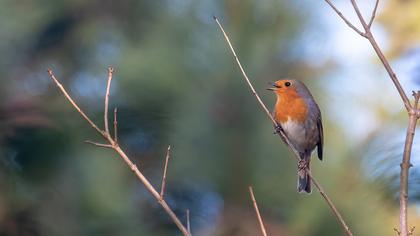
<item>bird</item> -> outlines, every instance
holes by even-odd
[[[295,150],[299,153],[298,172],[298,180],[297,189],[299,193],[311,193],[311,179],[309,174],[310,166],[310,159],[312,153],[316,147],[318,157],[322,162],[323,156],[323,129],[321,112],[309,90],[303,83],[297,80],[287,79],[282,79],[270,84],[274,86],[267,89],[274,92],[277,98],[272,115],[276,123],[275,127],[276,133],[283,132]]]

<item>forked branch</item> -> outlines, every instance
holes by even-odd
[[[218,19],[214,15],[214,20],[215,20],[224,36],[225,39],[228,44],[231,51],[242,73],[244,79],[248,85],[259,104],[265,112],[272,122],[275,127],[277,124],[273,117],[257,93],[249,79],[242,66],[240,61],[237,56],[228,36],[225,31]],[[317,183],[315,186],[319,191],[326,202],[329,206],[340,223],[346,235],[351,236],[352,234],[349,228],[341,215],[330,198],[328,196],[310,172],[308,169],[309,176],[312,180]],[[278,134],[286,143],[289,149],[296,155],[294,155],[299,161],[299,154],[297,150],[292,145],[287,137],[281,129]]]
[[[407,95],[401,85],[398,78],[387,59],[380,48],[374,36],[371,31],[371,27],[375,18],[377,10],[379,4],[379,0],[376,0],[369,22],[367,23],[360,11],[356,0],[350,0],[354,10],[358,17],[358,18],[364,29],[363,33],[358,32],[361,36],[365,37],[370,43],[383,65],[400,96],[407,111],[409,119],[402,161],[400,165],[401,169],[400,176],[400,228],[395,230],[398,234],[404,236],[410,235],[413,233],[408,229],[407,218],[408,192],[408,183],[409,169],[411,166],[410,159],[417,121],[420,117],[420,113],[418,103],[420,96],[418,93],[413,92],[414,102],[412,105]],[[355,29],[350,25],[352,25],[337,9],[329,0],[325,0],[331,7],[347,24],[350,28]]]
[[[105,140],[107,143],[106,144],[89,141],[86,142],[99,147],[112,148],[120,156],[155,199],[162,207],[179,229],[184,236],[192,236],[188,230],[181,222],[167,203],[138,168],[130,159],[126,154],[120,147],[118,143],[117,132],[117,109],[114,110],[114,137],[112,137],[109,131],[108,120],[108,116],[109,96],[111,83],[113,75],[114,69],[110,67],[108,70],[108,76],[107,87],[105,95],[104,110],[104,124],[105,130],[100,129],[80,108],[76,102],[72,98],[68,93],[64,87],[56,78],[52,71],[48,70],[50,77],[55,84],[61,91],[65,97],[82,117],[88,122],[90,126],[96,130]]]

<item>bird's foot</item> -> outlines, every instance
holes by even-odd
[[[299,159],[298,166],[298,170],[304,170],[308,168],[309,167],[308,164],[309,162],[307,160],[301,159],[300,161]]]
[[[282,127],[280,126],[282,125],[277,124],[274,126],[275,132],[274,130],[274,134],[277,134],[284,133],[284,131]]]

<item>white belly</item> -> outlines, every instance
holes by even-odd
[[[311,142],[313,142],[312,137],[308,137],[307,132],[307,131],[304,124],[303,123],[299,123],[289,118],[287,121],[281,124],[283,129],[293,146],[300,152],[305,152],[307,148],[308,149],[313,149],[314,145],[316,144]]]

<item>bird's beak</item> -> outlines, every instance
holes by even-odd
[[[282,88],[273,82],[268,82],[268,84],[274,86],[266,89],[272,91],[276,91],[278,88]]]

